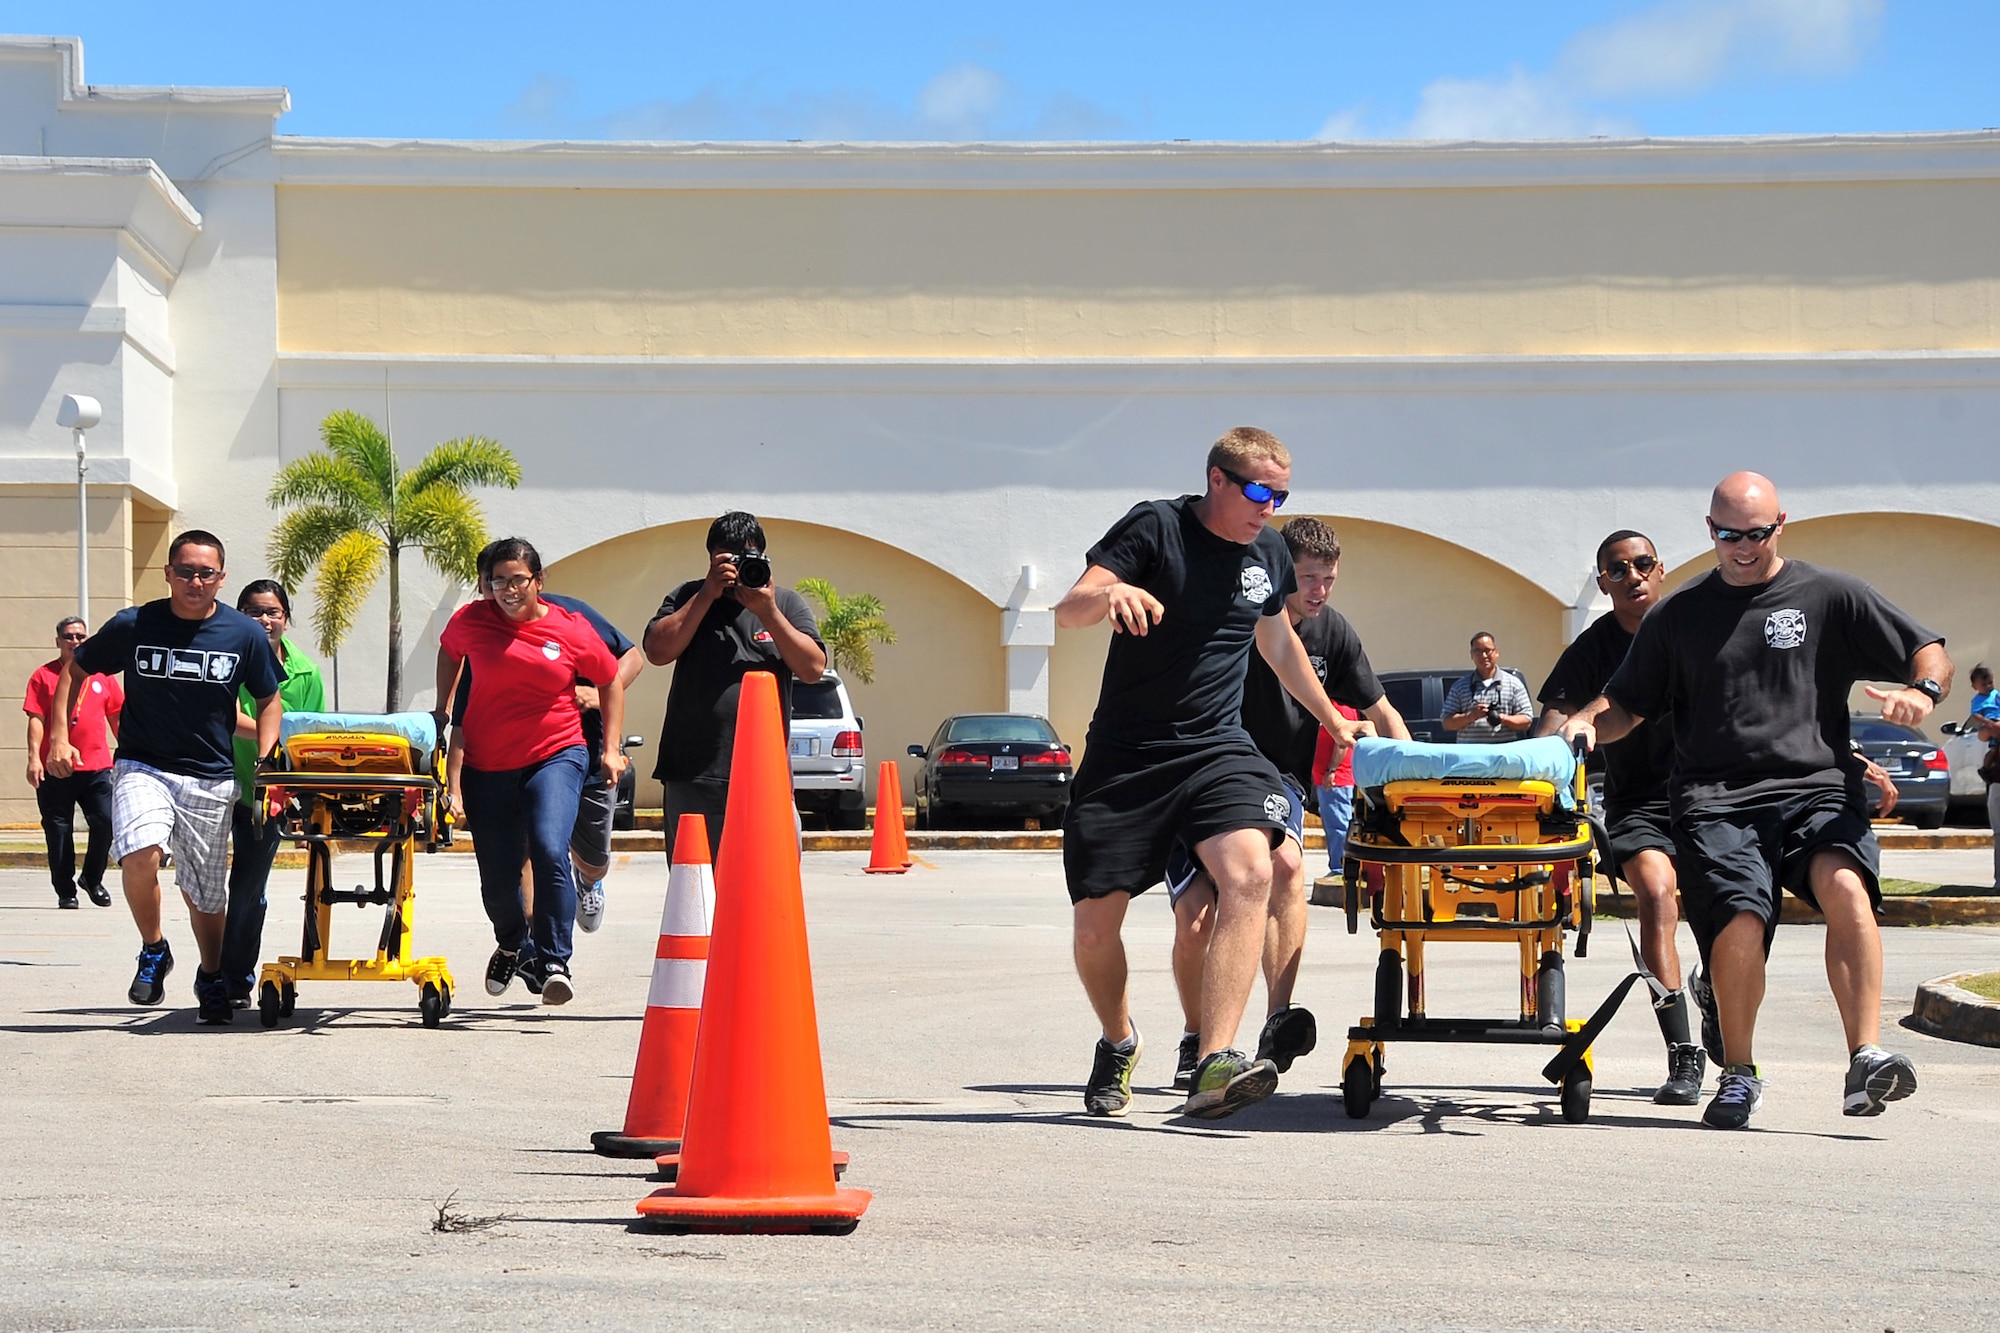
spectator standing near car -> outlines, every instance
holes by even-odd
[[[36,794],[51,880],[61,909],[77,909],[79,881],[74,844],[74,819],[80,810],[88,831],[80,881],[83,892],[96,906],[109,907],[112,900],[102,881],[108,860],[112,829],[111,740],[116,739],[124,693],[115,675],[91,675],[78,690],[68,732],[80,758],[67,778],[51,777],[46,767],[50,739],[46,723],[59,679],[89,631],[84,619],[70,615],[58,621],[55,632],[57,657],[37,668],[27,683],[22,708],[27,717],[27,781]]]
[[[202,1024],[227,1024],[233,1015],[220,965],[226,920],[231,817],[236,798],[233,742],[240,690],[247,689],[255,706],[255,749],[260,758],[272,755],[281,734],[280,669],[264,632],[253,620],[216,601],[226,576],[222,540],[203,530],[188,530],[171,541],[166,567],[170,596],[117,612],[78,648],[59,680],[51,713],[48,771],[62,777],[73,771],[79,757],[67,729],[77,695],[92,673],[124,673],[126,702],[113,769],[113,859],[119,861],[124,892],[143,943],[128,999],[139,1005],[159,1004],[174,960],[162,927],[159,876],[163,852],[172,850],[176,884],[187,901],[200,959],[193,985]]]
[[[232,1008],[247,1008],[254,992],[262,932],[267,912],[266,885],[281,838],[276,819],[256,820],[253,778],[258,755],[254,699],[246,687],[239,690],[233,745],[237,799],[231,813],[232,852],[229,869],[226,920],[220,966]],[[288,594],[278,582],[265,578],[246,585],[237,600],[237,610],[260,625],[284,675],[278,692],[283,710],[294,713],[320,712],[325,706],[324,682],[317,664],[286,637],[292,619]]]
[[[1976,692],[1971,700],[1967,727],[1988,743],[1988,751],[1982,762],[1980,773],[1987,780],[1986,805],[1993,842],[1995,888],[2000,890],[2000,691],[1995,691],[1993,671],[1982,662],[1969,673],[1969,681]]]
[[[1330,733],[1320,727],[1315,752],[1313,776],[1328,858],[1329,875],[1343,875],[1344,852],[1351,824],[1354,793],[1352,750],[1337,748]],[[1358,720],[1360,713],[1336,700],[1336,710],[1348,720]]]
[[[706,534],[710,565],[705,578],[686,581],[667,594],[642,638],[646,660],[657,666],[675,664],[654,776],[664,784],[666,851],[671,860],[680,815],[691,812],[704,816],[713,855],[721,846],[741,682],[750,672],[763,671],[776,675],[780,707],[789,736],[791,683],[816,683],[826,672],[828,655],[809,607],[798,593],[773,583],[764,530],[752,514],[735,510],[717,517]]]
[[[1510,672],[1501,670],[1498,643],[1490,632],[1480,631],[1469,641],[1474,672],[1456,681],[1446,695],[1441,722],[1445,729],[1454,733],[1457,743],[1501,743],[1519,739],[1533,723],[1532,704],[1525,683]]]
[[[479,869],[482,899],[497,942],[485,976],[488,994],[501,995],[518,972],[549,1006],[567,1003],[575,992],[570,963],[577,898],[568,849],[586,773],[587,753],[575,689],[578,679],[599,680],[604,736],[622,735],[624,696],[617,662],[586,618],[541,600],[542,565],[534,546],[520,538],[505,538],[486,549],[488,597],[459,608],[441,635],[437,667],[437,699],[451,700],[462,665],[473,667],[460,786]],[[603,752],[602,781],[615,788],[626,761],[621,748],[611,743]],[[532,923],[523,911],[520,870],[526,857],[535,883]]]
[[[1618,741],[1646,718],[1672,716],[1676,758],[1670,796],[1682,898],[1712,989],[1691,985],[1703,1016],[1703,1042],[1725,1067],[1703,1120],[1713,1128],[1743,1128],[1761,1104],[1762,1084],[1752,1042],[1784,889],[1817,906],[1825,918],[1827,980],[1839,1008],[1849,1056],[1842,1106],[1847,1115],[1876,1115],[1917,1088],[1909,1057],[1878,1048],[1883,960],[1877,923],[1879,849],[1865,813],[1861,766],[1849,751],[1848,690],[1858,680],[1907,680],[1903,688],[1866,687],[1891,723],[1919,725],[1949,690],[1952,669],[1940,636],[1925,629],[1858,578],[1780,557],[1777,546],[1786,518],[1771,480],[1747,471],[1725,478],[1712,493],[1708,523],[1719,567],[1644,616],[1628,653],[1602,694],[1571,717],[1562,734],[1592,741]]]

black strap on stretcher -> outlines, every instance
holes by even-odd
[[[1670,993],[1645,964],[1636,938],[1627,923],[1626,934],[1636,970],[1623,979],[1585,1023],[1567,1039],[1541,1072],[1552,1083],[1561,1084],[1615,1015],[1636,983],[1643,979],[1655,1000]],[[1613,864],[1610,840],[1602,824],[1594,816],[1588,821],[1601,850],[1599,866],[1608,882],[1615,885],[1619,877],[1617,867]],[[1580,946],[1578,956],[1585,956]]]

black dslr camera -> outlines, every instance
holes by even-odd
[[[760,552],[750,551],[736,555],[734,561],[737,571],[739,585],[746,588],[759,589],[769,586],[772,578],[771,566],[767,557]]]

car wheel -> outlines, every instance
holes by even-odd
[[[1910,816],[1910,821],[1915,827],[1928,830],[1941,828],[1945,821],[1945,809],[1928,809]]]
[[[852,831],[864,829],[867,825],[866,811],[864,807],[857,806],[852,808],[838,807],[829,812],[828,818],[830,827],[836,830]],[[883,814],[878,809],[878,819]]]
[[[949,808],[933,799],[928,808],[928,818],[926,822],[926,827],[931,830],[938,830],[950,827]]]

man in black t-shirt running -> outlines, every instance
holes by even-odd
[[[1312,771],[1321,724],[1292,697],[1260,654],[1248,657],[1241,722],[1255,745],[1277,768],[1292,806],[1286,837],[1272,853],[1273,877],[1263,954],[1268,1016],[1259,1037],[1256,1059],[1271,1059],[1281,1075],[1316,1046],[1316,1021],[1308,1009],[1291,1004],[1308,924],[1308,906],[1304,882],[1303,816],[1313,790]],[[1337,576],[1340,545],[1334,530],[1319,519],[1302,516],[1287,523],[1280,534],[1292,560],[1299,589],[1285,599],[1285,612],[1328,696],[1373,721],[1378,734],[1409,740],[1406,724],[1383,692],[1353,626],[1327,603]],[[1166,881],[1175,916],[1173,970],[1187,1025],[1180,1043],[1173,1087],[1190,1088],[1198,1058],[1203,968],[1216,899],[1214,884],[1183,843],[1177,842],[1171,852]]]
[[[1129,1109],[1131,1075],[1140,1053],[1140,1035],[1131,1022],[1121,925],[1131,898],[1161,881],[1173,842],[1187,841],[1215,880],[1219,902],[1204,965],[1199,1063],[1184,1111],[1201,1119],[1225,1116],[1273,1092],[1278,1072],[1270,1059],[1253,1061],[1232,1047],[1258,967],[1271,891],[1273,847],[1283,838],[1292,803],[1275,768],[1253,745],[1239,719],[1252,641],[1280,678],[1344,746],[1373,729],[1335,712],[1282,608],[1297,584],[1285,545],[1266,523],[1288,494],[1290,455],[1270,433],[1243,426],[1227,433],[1209,450],[1205,494],[1138,504],[1087,553],[1087,570],[1053,610],[1059,628],[1078,629],[1109,619],[1114,630],[1085,755],[1074,782],[1064,829],[1064,869],[1073,906],[1074,952],[1079,974],[1103,1029],[1084,1100],[1092,1115],[1122,1115]]]
[[[1625,659],[1601,694],[1563,727],[1564,736],[1617,741],[1644,719],[1672,714],[1676,761],[1669,795],[1683,900],[1712,991],[1691,985],[1703,1013],[1703,1040],[1724,1069],[1703,1121],[1716,1128],[1742,1128],[1762,1102],[1752,1043],[1783,889],[1816,906],[1826,918],[1826,973],[1842,1018],[1850,1059],[1842,1100],[1845,1115],[1873,1115],[1916,1090],[1910,1059],[1878,1048],[1883,957],[1877,924],[1879,850],[1867,817],[1861,765],[1849,749],[1848,691],[1857,680],[1909,681],[1898,689],[1866,688],[1888,722],[1919,725],[1949,690],[1952,670],[1942,640],[1853,576],[1779,557],[1777,544],[1786,518],[1772,482],[1756,473],[1737,473],[1717,484],[1707,520],[1720,567],[1645,616]]]

